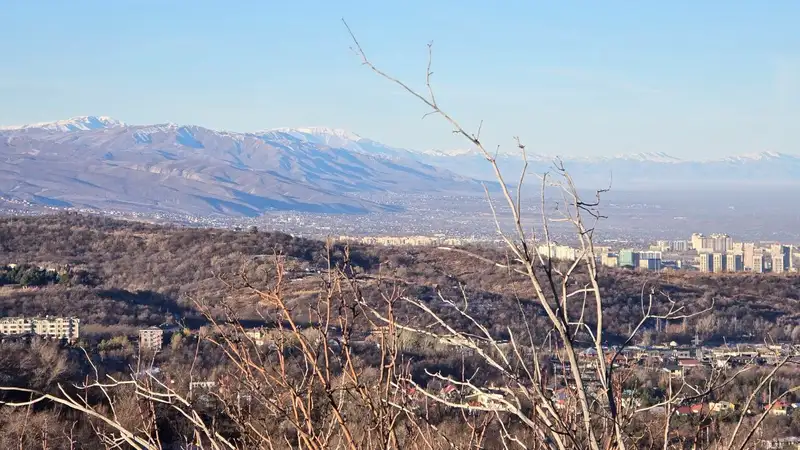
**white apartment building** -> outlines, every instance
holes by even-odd
[[[733,247],[733,240],[728,234],[714,234],[707,236],[700,233],[694,233],[691,238],[691,246],[699,253],[726,253],[728,249]]]
[[[139,348],[143,350],[148,350],[156,352],[160,351],[162,349],[164,337],[164,332],[161,328],[155,327],[148,328],[139,330]]]
[[[740,253],[727,253],[726,256],[725,270],[728,272],[740,272],[744,271],[744,264],[743,255]]]
[[[537,248],[538,253],[543,257],[548,257],[559,260],[573,261],[578,258],[579,251],[568,246],[558,245],[554,243],[550,243],[550,245],[542,245]]]
[[[727,261],[724,253],[712,253],[712,271],[715,273],[720,273],[726,271],[726,263]]]
[[[676,252],[686,252],[689,248],[689,244],[690,243],[685,240],[675,240],[670,243],[671,248],[670,249],[670,250]]]
[[[707,273],[713,271],[713,259],[712,254],[708,253],[701,253],[698,257],[699,268],[701,272],[705,272]]]
[[[9,317],[0,319],[0,335],[11,335],[9,336],[32,334],[45,337],[57,339],[65,339],[71,342],[76,341],[79,337],[80,319],[71,317]]]
[[[752,268],[752,272],[757,273],[763,273],[765,268],[765,257],[763,253],[758,253],[753,256]]]
[[[618,255],[614,253],[608,252],[603,252],[601,256],[601,264],[608,267],[618,267]]]
[[[772,259],[772,271],[776,273],[782,273],[792,271],[792,246],[777,244],[771,247],[770,252]]]

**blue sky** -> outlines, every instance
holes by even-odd
[[[415,86],[424,88],[426,42],[434,41],[434,80],[440,103],[467,126],[474,127],[483,119],[485,141],[509,149],[518,134],[532,151],[551,154],[590,155],[662,151],[681,157],[715,156],[766,151],[800,153],[797,125],[800,114],[800,2],[792,1],[549,2],[425,1],[178,1],[0,0],[2,54],[0,58],[0,124],[16,124],[59,119],[77,115],[108,115],[130,123],[172,122],[243,131],[289,126],[325,126],[342,128],[394,145],[418,149],[463,147],[443,121],[432,118],[421,120],[426,108],[365,68],[349,50],[349,37],[339,19],[346,18],[375,63]]]

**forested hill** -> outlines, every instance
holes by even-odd
[[[182,319],[202,320],[195,307],[197,300],[213,305],[232,298],[240,303],[239,313],[243,319],[259,319],[246,298],[238,298],[221,279],[238,273],[244,268],[268,264],[274,254],[285,255],[288,273],[287,293],[299,303],[312,300],[322,281],[329,253],[324,242],[296,238],[282,233],[253,230],[238,231],[164,226],[74,214],[62,214],[53,216],[0,218],[0,266],[14,265],[55,270],[59,278],[45,278],[42,286],[32,290],[8,285],[0,287],[0,315],[74,315],[83,319],[85,333],[107,335],[134,332],[136,328]],[[704,309],[714,300],[714,311],[685,322],[648,326],[643,335],[645,340],[661,342],[674,339],[686,342],[697,334],[703,339],[762,339],[768,335],[777,341],[800,340],[800,277],[793,275],[666,273],[658,274],[607,269],[600,278],[610,335],[625,335],[641,316],[640,297],[644,283],[666,293],[690,311]],[[494,333],[500,335],[525,324],[509,323],[522,304],[535,331],[548,329],[525,281],[467,254],[435,248],[402,248],[355,246],[349,255],[361,274],[386,277],[401,282],[403,293],[427,300],[433,308],[452,315],[441,304],[436,291],[453,298],[459,298],[464,285],[470,310]],[[475,247],[468,250],[493,259],[506,260],[500,249]],[[334,264],[343,259],[343,246],[339,244],[333,251]]]

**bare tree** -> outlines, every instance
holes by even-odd
[[[20,427],[25,432],[33,406],[48,403],[82,415],[104,448],[163,449],[160,434],[165,418],[182,424],[184,444],[206,449],[480,449],[484,448],[583,449],[673,448],[682,443],[673,426],[680,408],[719,395],[753,364],[734,371],[715,366],[700,380],[663,374],[666,394],[651,405],[638,405],[626,392],[639,375],[627,350],[654,321],[688,320],[713,308],[713,301],[700,307],[678,304],[654,282],[642,285],[639,317],[627,336],[609,336],[594,239],[595,228],[601,220],[601,188],[588,201],[582,197],[566,166],[556,159],[551,172],[539,175],[541,216],[532,221],[524,217],[523,198],[528,167],[526,148],[519,138],[513,138],[525,164],[515,186],[508,184],[497,163],[497,155],[481,140],[481,126],[471,134],[440,106],[431,82],[432,47],[429,43],[424,94],[375,66],[345,22],[361,63],[431,108],[427,115],[438,115],[482,154],[497,177],[497,186],[484,190],[507,256],[497,261],[464,249],[439,249],[467,255],[489,270],[502,270],[509,281],[525,285],[516,300],[518,328],[510,324],[499,332],[477,319],[467,288],[461,285],[460,295],[449,295],[438,288],[433,300],[410,295],[403,280],[387,272],[363,274],[351,263],[349,249],[345,248],[340,262],[334,262],[331,242],[315,302],[296,302],[286,284],[286,260],[278,255],[255,267],[251,257],[236,274],[220,278],[230,292],[251,300],[267,327],[252,330],[242,325],[236,303],[193,301],[209,323],[195,341],[195,362],[203,344],[224,354],[224,362],[210,377],[197,378],[195,363],[183,374],[185,385],[155,372],[144,362],[124,378],[103,375],[87,353],[93,372],[82,384],[57,384],[55,392],[45,393],[21,387],[0,387],[0,393],[17,395],[3,405],[26,409]],[[710,448],[746,449],[775,402],[756,418],[745,416],[758,395],[790,360],[788,355],[760,379],[730,430],[712,435],[707,420],[696,425],[693,446],[704,435]],[[463,358],[459,376],[432,370],[412,374],[411,342],[439,347]],[[578,244],[578,258],[569,262],[555,261],[550,227],[557,223],[568,226]],[[363,361],[362,353],[367,348],[380,353],[374,366]],[[502,210],[511,216],[511,231],[501,227]],[[558,196],[557,208],[548,208],[547,195]],[[435,421],[438,412],[448,415],[449,421]],[[781,399],[797,390],[790,387],[776,398]],[[545,326],[535,330],[533,313]],[[17,444],[22,448],[28,440],[20,433]],[[710,411],[701,411],[703,419],[714,420]],[[467,359],[481,363],[468,370]],[[535,311],[524,305],[529,299],[536,305]],[[606,344],[611,338],[619,343],[613,348]],[[74,447],[72,428],[67,442]]]
[[[402,297],[403,301],[415,307],[433,322],[434,328],[399,323],[371,308],[376,319],[408,332],[430,336],[455,347],[471,351],[501,375],[502,385],[490,387],[478,385],[466,379],[457,383],[480,399],[479,405],[466,402],[446,404],[455,408],[509,414],[528,427],[549,448],[624,449],[638,445],[640,439],[631,428],[634,417],[654,408],[625,408],[620,403],[620,381],[625,375],[617,370],[619,358],[641,329],[657,320],[685,320],[712,310],[714,302],[699,311],[689,313],[666,294],[655,296],[655,286],[648,297],[643,286],[641,298],[641,319],[616,349],[606,348],[604,304],[598,280],[598,262],[593,239],[596,224],[605,217],[600,213],[601,197],[608,189],[599,189],[589,201],[582,198],[573,179],[563,163],[556,158],[551,173],[541,174],[541,218],[535,226],[523,219],[522,201],[528,165],[527,148],[517,136],[513,139],[524,163],[515,189],[509,185],[497,163],[497,150],[491,152],[481,138],[482,121],[475,133],[468,132],[437,100],[432,83],[432,44],[428,43],[428,61],[425,78],[426,93],[420,92],[376,66],[368,56],[347,23],[343,20],[353,43],[352,49],[364,65],[381,77],[398,86],[429,108],[423,119],[430,115],[442,117],[452,128],[451,132],[464,138],[481,153],[493,170],[499,187],[501,200],[513,220],[513,231],[507,232],[501,227],[495,200],[487,187],[486,195],[501,237],[510,256],[509,262],[489,261],[476,254],[476,261],[508,269],[509,273],[523,275],[529,282],[530,292],[538,302],[551,328],[547,338],[557,342],[559,363],[564,369],[562,382],[572,401],[566,409],[548,391],[539,356],[545,349],[543,341],[536,341],[529,327],[523,335],[515,335],[509,326],[510,343],[505,345],[469,313],[467,294],[457,301],[439,295],[439,300],[470,322],[474,331],[461,329],[450,323],[423,301],[410,297]],[[703,399],[735,378],[723,380],[715,372],[703,390],[684,381],[658,407],[665,408],[663,446],[668,449],[671,419],[675,406],[693,399]],[[570,225],[579,246],[577,259],[564,267],[554,264],[550,226],[557,221]],[[553,214],[549,214],[545,197],[548,189],[557,193],[561,200]],[[525,448],[532,444],[507,433],[503,442]],[[747,434],[738,448],[745,448],[760,421]],[[740,433],[738,425],[730,438],[727,448],[732,448]],[[589,357],[579,349],[579,339],[585,339]],[[596,373],[592,382],[587,381],[587,369]],[[428,373],[430,377],[441,378],[438,373]],[[753,397],[763,387],[763,383],[753,393]],[[433,401],[443,401],[427,393]]]

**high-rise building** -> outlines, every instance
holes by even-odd
[[[792,246],[777,244],[772,246],[770,252],[772,260],[772,272],[777,273],[782,273],[790,271],[792,268]]]
[[[672,245],[671,246],[670,250],[676,252],[685,252],[687,251],[689,247],[689,243],[685,240],[675,240],[670,243]]]
[[[549,257],[556,260],[574,261],[577,257],[578,252],[573,248],[563,245],[558,245],[554,243],[550,243],[549,245],[542,245],[537,248],[537,250],[541,256],[546,258]]]
[[[739,272],[744,271],[744,264],[743,255],[740,253],[729,253],[725,255],[726,257],[725,270],[729,272]]]
[[[743,246],[743,258],[744,262],[745,270],[753,270],[753,264],[755,253],[755,244],[751,242],[749,243],[743,243],[742,248]]]
[[[630,249],[622,249],[619,253],[619,267],[628,268],[639,268],[639,263],[640,257],[639,252],[634,251]]]
[[[698,256],[699,270],[702,272],[713,272],[713,258],[712,254],[708,253],[702,253]]]
[[[760,253],[756,253],[753,257],[752,261],[752,272],[757,273],[763,273],[765,269],[765,259],[764,254]]]
[[[733,246],[733,240],[729,235],[725,234],[712,234],[710,237],[710,245],[713,252],[723,253],[727,252],[729,248]]]
[[[728,249],[733,247],[733,240],[729,235],[716,233],[708,236],[698,233],[693,233],[691,240],[692,248],[696,250],[699,253],[726,253]]]
[[[725,254],[717,252],[712,254],[712,271],[715,273],[720,273],[726,270],[726,262]]]
[[[693,233],[691,239],[691,247],[699,253],[705,251],[705,243],[706,243],[705,239],[708,239],[701,233]]]

